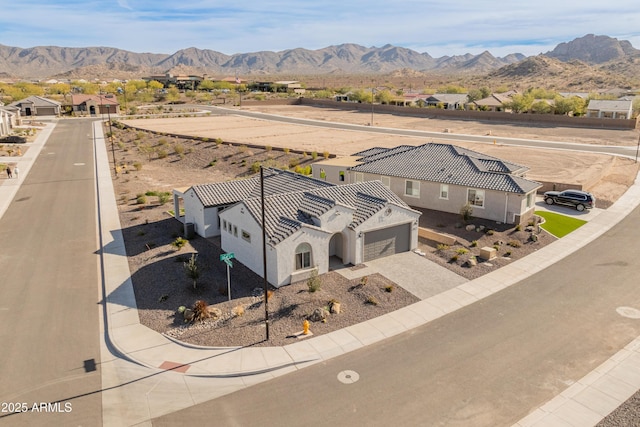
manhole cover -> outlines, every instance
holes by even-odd
[[[640,319],[640,310],[630,307],[618,307],[616,310],[618,314],[619,314],[624,317],[635,319]]]
[[[359,375],[357,372],[350,370],[346,370],[341,372],[340,372],[337,377],[339,381],[345,384],[351,384],[357,382],[359,379]]]

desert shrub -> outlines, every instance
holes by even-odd
[[[495,249],[497,250],[495,251],[499,251],[500,247],[500,245],[499,244],[494,244],[492,247]]]
[[[522,228],[520,224],[517,224],[515,227],[515,231],[521,231]]]
[[[368,296],[365,302],[368,304],[376,306],[379,304],[376,298],[372,296]]]
[[[143,132],[137,132],[136,135],[136,139],[140,140],[144,138],[147,135]]]
[[[138,171],[140,171],[141,170],[143,165],[139,162],[137,161],[133,163],[134,168]]]
[[[476,247],[478,246],[478,242],[477,240],[473,240],[470,244],[470,247]]]
[[[514,248],[518,248],[522,246],[522,243],[518,240],[511,240],[506,244]]]
[[[238,147],[238,153],[241,154],[247,153],[248,149],[249,148],[245,145],[242,145]]]
[[[316,267],[315,269],[313,269],[310,276],[307,280],[307,285],[309,293],[313,293],[321,289],[321,281],[319,277],[318,276],[318,272]]]
[[[473,209],[471,205],[468,203],[466,204],[460,208],[460,214],[462,219],[465,223],[469,221],[471,218],[473,213]]]
[[[223,142],[224,141],[220,138],[216,138],[214,141],[218,146],[222,144]]]
[[[158,194],[158,200],[161,205],[163,205],[167,203],[170,199],[171,197],[171,193],[169,192],[162,192]]]
[[[303,158],[307,159],[306,158],[307,156],[307,152],[305,150],[302,154]]]
[[[299,165],[299,160],[297,158],[293,158],[289,160],[289,168],[294,168]]]
[[[147,197],[143,194],[138,194],[136,197],[136,203],[139,204],[146,204],[147,202]]]
[[[168,140],[165,138],[160,138],[158,141],[159,145],[164,146],[168,145]]]
[[[185,147],[181,144],[176,144],[174,147],[174,152],[179,155],[184,154],[185,150]]]
[[[365,286],[368,282],[368,276],[364,276],[360,278],[359,285],[361,286]]]
[[[463,255],[469,252],[468,251],[466,248],[458,248],[456,251],[457,254],[459,255]]]
[[[318,155],[319,154],[315,151],[314,150],[311,154],[312,159],[315,160],[317,159]]]
[[[210,167],[212,167],[216,166],[217,162],[217,159],[213,159],[209,164]]]
[[[260,171],[261,163],[257,161],[251,165],[250,169],[252,173],[257,173]]]
[[[456,253],[455,255],[454,255],[450,258],[450,262],[457,262],[459,257]]]
[[[504,253],[505,258],[506,257],[510,257],[511,255],[511,251],[508,251]]]
[[[168,154],[167,150],[162,149],[158,149],[157,151],[156,149],[156,153],[159,159],[167,158]]]
[[[436,250],[440,252],[444,251],[449,249],[449,246],[445,244],[440,243],[436,246]]]
[[[283,150],[285,154],[289,154],[290,153],[290,149],[288,148],[284,148]]]
[[[271,152],[272,150],[272,146],[266,146],[265,149],[266,152]]]
[[[187,242],[187,240],[181,237],[177,237],[171,244],[172,246],[178,250],[182,249],[186,244]]]
[[[324,151],[323,153],[323,157],[326,159],[328,159],[330,157],[330,153],[328,151]]]
[[[207,303],[203,300],[198,300],[194,303],[193,310],[194,314],[193,321],[203,321],[210,317],[210,313],[209,312]]]
[[[386,292],[391,293],[393,291],[394,287],[393,285],[386,285],[384,288],[384,289]]]
[[[232,310],[232,314],[237,317],[241,317],[245,312],[245,307],[242,305],[236,305]]]
[[[490,229],[487,229],[485,232],[485,234],[490,236],[493,235],[494,235],[494,230]]]

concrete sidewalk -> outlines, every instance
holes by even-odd
[[[206,348],[176,342],[140,324],[120,224],[106,147],[100,121],[94,123],[96,151],[99,224],[105,312],[104,338],[106,343],[102,359],[104,425],[150,425],[150,419],[207,401],[380,341],[424,324],[495,293],[547,267],[598,237],[631,212],[640,202],[640,187],[638,180],[613,206],[595,215],[587,224],[560,240],[527,257],[475,280],[453,283],[451,287],[420,294],[420,302],[372,320],[324,335],[307,339],[282,347],[244,348],[240,347]],[[594,425],[640,389],[640,338],[628,345],[609,360],[559,395],[518,422],[516,426],[547,426]],[[47,125],[22,159],[18,159],[21,175],[18,180],[3,180],[0,186],[0,217],[7,208],[55,125]],[[119,369],[112,368],[115,362],[120,362]]]

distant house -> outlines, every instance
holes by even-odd
[[[400,146],[393,148],[373,148],[342,159],[330,159],[312,164],[312,172],[314,177],[338,184],[378,180],[410,206],[459,214],[461,208],[468,203],[473,207],[473,216],[508,223],[525,223],[533,214],[536,191],[541,187],[540,183],[526,179],[524,175],[529,168],[453,145],[430,143],[419,146]]]
[[[512,96],[518,92],[514,90],[502,93],[497,93],[493,94],[486,98],[481,99],[473,102],[474,105],[479,109],[487,111],[508,111],[509,109],[504,105],[512,101]]]
[[[59,102],[38,96],[30,96],[26,98],[12,103],[7,106],[19,108],[21,116],[25,117],[40,116],[60,116],[61,112],[61,105]]]
[[[587,107],[587,117],[622,119],[632,119],[632,114],[633,102],[630,100],[590,100],[590,101]]]
[[[200,84],[204,80],[204,76],[192,75],[174,75],[170,73],[166,73],[163,75],[151,75],[142,79],[148,82],[151,81],[156,81],[163,84],[164,88],[168,88],[174,86],[181,90],[196,90]]]
[[[357,264],[373,259],[417,248],[419,212],[414,210],[380,183],[375,181],[339,186],[324,181],[277,169],[265,169],[264,180],[267,258],[267,280],[277,287],[308,278],[313,271],[323,274],[328,271],[331,257],[345,264]],[[227,252],[233,252],[237,260],[259,275],[263,274],[261,182],[259,176],[246,179],[193,186],[185,190],[174,189],[175,212],[179,212],[181,198],[184,204],[184,216],[175,215],[183,222],[194,224],[196,233],[204,237],[220,236],[222,249]]]
[[[84,94],[73,94],[71,97],[71,104],[72,110],[75,115],[89,115],[91,116],[109,114],[120,114],[119,103],[115,95],[111,94],[88,95]]]
[[[429,96],[425,99],[426,106],[442,108],[451,110],[451,109],[455,110],[464,108],[464,107],[468,101],[468,94],[439,94],[437,93]]]

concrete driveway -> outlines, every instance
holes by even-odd
[[[373,274],[378,273],[395,283],[399,286],[421,299],[428,298],[468,282],[466,278],[460,276],[413,252],[402,253],[366,262],[363,266],[341,268],[334,270],[349,280]]]
[[[536,210],[552,212],[580,219],[585,221],[589,221],[593,219],[597,216],[605,210],[596,207],[591,209],[586,209],[581,212],[578,211],[574,208],[569,206],[559,205],[547,205],[544,201],[543,196],[539,195],[536,198],[535,208]],[[596,205],[597,207],[597,200]]]

